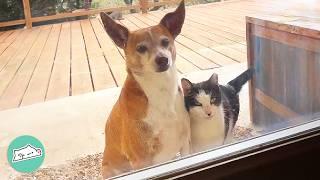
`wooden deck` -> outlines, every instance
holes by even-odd
[[[122,85],[126,76],[123,51],[117,48],[104,31],[99,18],[85,20],[62,23],[12,31],[0,32],[0,110],[22,106],[58,98],[96,91]],[[245,16],[252,13],[264,13],[281,8],[280,4],[285,2],[272,0],[266,1],[241,0],[235,1],[231,0],[221,3],[215,3],[188,7],[186,19],[182,33],[176,40],[177,54],[177,66],[180,73],[185,73],[224,66],[229,64],[246,62]],[[120,22],[131,30],[142,28],[157,24],[169,9],[164,11],[149,12],[148,14],[134,14],[126,16]]]

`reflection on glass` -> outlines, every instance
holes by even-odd
[[[103,14],[99,18],[55,25],[49,30],[43,27],[31,31],[33,35],[27,36],[28,30],[23,30],[30,41],[31,54],[26,49],[22,52],[31,57],[43,46],[48,51],[59,46],[58,51],[51,51],[53,68],[61,68],[58,60],[65,58],[68,63],[67,74],[71,84],[70,88],[76,84],[71,81],[78,75],[86,74],[93,88],[100,67],[92,63],[97,59],[108,68],[111,81],[117,85],[128,70],[128,76],[118,101],[115,105],[107,122],[105,134],[97,130],[100,135],[106,135],[105,147],[103,139],[99,144],[105,148],[105,152],[91,156],[73,162],[72,166],[82,160],[96,168],[94,177],[111,177],[165,163],[187,161],[191,157],[208,153],[217,158],[229,155],[222,151],[224,147],[232,147],[231,144],[245,144],[249,138],[264,137],[289,127],[300,125],[320,117],[320,59],[319,12],[314,12],[309,3],[306,16],[301,12],[302,4],[290,3],[290,11],[286,11],[287,5],[269,5],[251,2],[251,6],[241,5],[247,8],[235,13],[239,6],[231,1],[225,4],[200,6],[187,8],[186,18],[183,3],[173,14],[165,15],[175,10],[156,11],[141,15],[137,13],[121,12],[130,14],[123,17],[115,13]],[[108,7],[127,6],[138,4],[140,0],[30,0],[33,17],[56,15],[64,13],[73,13]],[[23,17],[21,1],[12,1],[0,2],[8,11],[0,11],[0,21]],[[24,70],[32,74],[20,53],[15,54],[15,47],[20,46],[19,41],[7,52],[0,56],[1,59],[9,59],[2,64],[4,68],[16,67],[19,72],[20,65],[11,60],[17,57]],[[0,32],[0,40],[4,40],[0,47],[4,53],[16,34],[10,32],[4,33]],[[262,16],[251,16],[244,19],[245,15],[252,14],[258,6],[263,10],[273,12]],[[79,73],[72,68],[88,67],[88,71]],[[36,36],[40,32],[48,32],[47,36]],[[77,53],[80,48],[82,57],[78,58]],[[65,57],[61,58],[61,51],[65,52]],[[21,175],[22,179],[30,175]],[[51,82],[51,74],[47,77]],[[233,152],[241,152],[240,148]]]
[[[319,118],[320,104],[320,84],[318,79],[320,70],[320,55],[319,53],[320,45],[317,39],[318,35],[309,29],[305,28],[307,24],[310,28],[310,22],[296,20],[291,24],[290,20],[286,23],[275,21],[273,17],[260,17],[255,18],[247,18],[248,60],[249,69],[242,74],[238,73],[228,81],[222,80],[229,83],[220,83],[217,73],[210,76],[193,77],[200,83],[196,83],[186,78],[182,79],[182,86],[185,97],[185,104],[191,119],[191,142],[193,153],[209,150],[222,145],[236,142],[237,137],[242,136],[243,131],[247,132],[250,137],[261,135],[285,128],[295,126]],[[244,130],[233,128],[238,120],[238,110],[239,106],[243,108],[241,113],[247,114],[247,119],[241,119],[241,123],[245,122],[249,126],[244,126]],[[246,103],[248,94],[241,93],[239,102],[237,95],[244,84],[250,79],[253,74],[249,88],[250,92],[249,99],[249,105]],[[231,68],[224,73],[231,73]],[[244,109],[250,108],[250,112]],[[249,73],[251,69],[254,73]]]

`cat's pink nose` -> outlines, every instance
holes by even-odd
[[[211,113],[207,113],[208,116],[211,116]]]

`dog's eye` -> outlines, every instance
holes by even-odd
[[[138,45],[136,49],[139,53],[145,53],[147,51],[147,47],[144,45]]]
[[[164,47],[168,47],[169,43],[169,39],[164,39],[161,41],[161,45]]]

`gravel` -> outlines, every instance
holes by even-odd
[[[61,165],[52,167],[39,169],[37,172],[29,174],[24,174],[18,177],[14,178],[16,180],[39,180],[37,179],[46,180],[63,180],[67,179],[78,180],[88,180],[103,179],[100,173],[101,171],[102,153],[98,153],[100,154],[89,155],[82,158],[79,158],[66,163]]]
[[[39,180],[37,179],[46,180],[63,180],[67,179],[74,180],[98,180],[102,179],[101,173],[101,169],[102,153],[97,153],[99,154],[90,155],[70,161],[64,164],[57,166],[39,169],[37,172],[29,174],[23,174],[18,177],[12,179],[19,180]],[[234,136],[235,140],[242,140],[253,136],[253,130],[240,126],[235,127]]]

